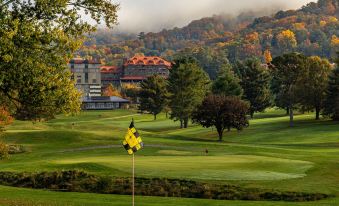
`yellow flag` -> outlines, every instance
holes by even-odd
[[[139,133],[138,132],[134,126],[134,121],[132,121],[125,136],[125,138],[123,142],[123,145],[124,147],[130,155],[134,153],[143,148],[143,143]]]

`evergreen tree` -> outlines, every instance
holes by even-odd
[[[162,111],[163,111],[165,107],[167,102],[168,94],[166,86],[166,82],[164,78],[158,75],[153,75],[145,80],[145,81],[141,83],[141,88],[139,96],[140,98],[140,104],[139,109],[142,111],[147,111],[153,114],[154,116],[154,120],[156,120],[157,115]]]
[[[250,107],[249,111],[252,118],[255,112],[262,112],[271,105],[271,100],[270,83],[271,79],[268,71],[265,67],[261,65],[261,61],[258,59],[249,59],[245,61],[237,63],[237,68],[240,74],[241,81],[241,85],[244,91],[243,98],[250,102]]]
[[[287,54],[282,55],[284,56],[279,56],[273,59],[271,67],[272,73],[272,90],[275,96],[275,100],[278,105],[284,108],[288,108],[290,117],[290,126],[293,127],[294,125],[294,111],[297,107],[301,97],[298,95],[298,91],[300,91],[300,83],[307,71],[307,59],[304,55],[297,53],[291,53]]]
[[[187,128],[189,119],[192,113],[198,105],[200,105],[206,95],[209,85],[209,80],[208,76],[198,64],[191,58],[183,58],[175,60],[174,66],[172,67],[168,81],[168,90],[170,94],[169,106],[171,109],[171,119],[174,119],[176,121],[180,121],[181,128]]]
[[[225,64],[221,66],[217,79],[213,82],[212,86],[212,90],[213,94],[228,96],[242,96],[243,92],[243,90],[240,85],[240,79],[236,76],[231,67],[229,64]]]
[[[324,115],[329,116],[334,120],[337,121],[339,121],[339,58],[338,56],[336,63],[337,63],[337,67],[332,73],[330,76],[329,81],[327,92],[327,97],[324,104]]]

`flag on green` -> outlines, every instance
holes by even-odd
[[[132,121],[125,136],[123,143],[124,148],[127,150],[128,154],[132,155],[133,154],[139,150],[143,148],[143,143],[140,135],[136,129],[134,125],[134,121]]]

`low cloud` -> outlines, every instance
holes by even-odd
[[[230,0],[118,0],[117,3],[120,3],[121,9],[119,12],[119,25],[113,30],[129,32],[134,32],[136,33],[141,31],[150,32],[156,32],[166,28],[181,27],[186,25],[193,20],[199,19],[203,17],[207,17],[216,14],[225,14],[236,15],[242,12],[250,10],[255,11],[263,11],[263,14],[266,15],[278,10],[295,9],[312,1],[310,0],[236,0],[238,1]]]

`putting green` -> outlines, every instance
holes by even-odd
[[[293,160],[261,156],[249,155],[227,155],[223,156],[136,156],[136,170],[137,174],[147,177],[187,178],[191,179],[212,180],[277,180],[299,178],[306,176],[306,171],[312,167],[313,163],[306,161]],[[111,171],[119,171],[123,174],[129,175],[131,170],[131,157],[127,156],[116,156],[112,157],[104,156],[79,158],[56,160],[51,163],[56,164],[60,167],[64,166],[67,168],[77,165],[90,164],[98,166],[104,166],[113,170]]]

